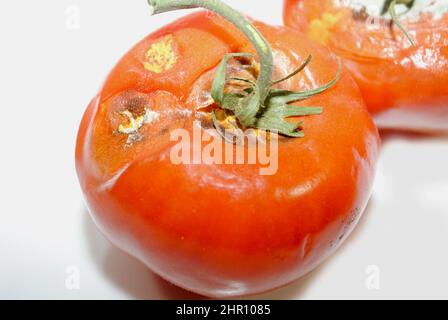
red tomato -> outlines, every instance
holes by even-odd
[[[256,294],[290,283],[310,271],[336,250],[356,224],[370,196],[380,138],[354,82],[345,70],[336,84],[325,92],[294,105],[323,106],[323,114],[304,117],[305,138],[279,137],[278,170],[275,175],[260,175],[261,164],[174,164],[169,157],[175,142],[170,141],[170,132],[181,127],[191,133],[194,120],[202,119],[204,126],[211,126],[210,111],[198,110],[198,106],[206,105],[215,69],[227,52],[254,52],[253,47],[238,29],[215,14],[200,12],[184,18],[148,36],[125,55],[111,73],[101,91],[88,108],[80,127],[76,153],[77,172],[93,219],[104,234],[117,246],[139,259],[160,276],[179,286],[199,294],[216,297]],[[255,23],[256,27],[271,43],[275,59],[275,74],[279,77],[294,70],[312,53],[313,59],[304,72],[283,83],[284,89],[304,90],[324,85],[333,79],[338,69],[337,59],[327,50],[292,30]],[[146,107],[157,115],[150,124],[137,125]],[[122,134],[130,125],[131,117],[138,129],[134,134]]]
[[[434,19],[430,13],[422,13],[415,21],[401,18],[401,23],[415,43],[414,47],[396,25],[392,25],[385,19],[375,19],[363,10],[355,10],[349,5],[350,1],[316,0],[285,0],[284,17],[286,25],[302,31],[311,38],[329,47],[344,59],[346,67],[350,70],[361,90],[370,112],[375,116],[377,124],[382,128],[405,129],[421,131],[448,131],[448,14],[444,14],[440,19]],[[384,1],[379,1],[378,6],[383,5]]]

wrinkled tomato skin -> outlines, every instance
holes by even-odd
[[[342,58],[360,88],[369,110],[375,117],[375,121],[380,128],[430,132],[448,132],[448,14],[436,20],[426,13],[416,21],[410,22],[403,19],[402,24],[416,43],[415,48],[411,45],[402,32],[396,27],[391,28],[385,21],[372,28],[373,19],[366,20],[354,14],[352,10],[343,4],[339,6],[332,0],[285,0],[284,19],[286,25],[303,32],[315,40],[327,46]]]
[[[217,66],[226,52],[255,52],[238,30],[213,14],[201,12],[188,16],[149,36],[127,53],[111,73],[99,95],[89,105],[80,126],[76,152],[76,164],[80,183],[94,221],[111,242],[140,260],[161,277],[183,288],[205,296],[218,297],[238,296],[261,293],[287,284],[309,272],[336,250],[357,223],[370,196],[379,146],[378,132],[350,75],[344,70],[336,85],[324,93],[297,105],[324,106],[323,114],[304,118],[305,138],[279,138],[278,171],[273,175],[260,175],[260,165],[173,164],[169,155],[173,144],[166,133],[178,127],[191,131],[196,111],[188,97],[197,79]],[[302,89],[322,85],[332,80],[337,72],[337,59],[326,49],[312,42],[299,32],[254,23],[274,48],[277,64],[285,64],[291,72],[312,53],[313,59],[306,72],[287,82],[291,89]],[[124,146],[125,138],[115,133],[108,118],[114,106],[113,97],[128,90],[150,96],[152,105],[160,107],[161,117],[153,126],[148,125],[144,140],[129,146]],[[145,52],[156,40],[172,34],[178,55],[175,67],[156,75],[141,67]]]

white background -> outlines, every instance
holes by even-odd
[[[149,17],[146,1],[102,0],[22,1],[0,1],[0,130],[1,134],[0,183],[0,298],[123,299],[153,299],[196,298],[196,296],[175,287],[158,278],[137,261],[112,247],[97,230],[88,216],[74,170],[74,149],[77,130],[83,111],[115,63],[132,45],[152,31],[186,12]],[[255,298],[281,299],[348,298],[448,298],[448,138],[389,135],[385,137],[375,190],[371,203],[357,229],[339,251],[319,268],[306,277],[287,287]],[[275,24],[281,24],[281,1],[227,0],[230,4],[257,18]],[[66,289],[67,269],[73,265],[80,271],[80,290]],[[373,271],[379,271],[379,288],[366,285]],[[69,17],[79,9],[79,28],[74,29]]]

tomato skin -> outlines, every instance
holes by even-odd
[[[200,12],[188,16],[149,36],[130,51],[115,67],[98,96],[90,104],[80,126],[76,154],[77,173],[92,216],[99,228],[115,245],[139,259],[160,276],[185,289],[210,297],[227,297],[260,293],[288,284],[309,272],[336,250],[357,223],[370,196],[379,146],[378,132],[350,75],[344,70],[340,82],[324,93],[297,105],[324,105],[324,114],[305,118],[305,139],[281,138],[279,142],[278,173],[268,176],[259,175],[259,165],[225,165],[209,164],[175,165],[170,160],[169,153],[172,145],[166,132],[178,127],[191,131],[196,109],[187,98],[196,80],[218,64],[225,53],[255,51],[240,32],[216,15]],[[273,47],[277,62],[292,70],[311,53],[314,59],[304,74],[288,82],[291,89],[301,89],[305,86],[323,85],[333,78],[337,70],[337,61],[328,50],[312,42],[298,32],[255,23]],[[147,102],[160,107],[162,116],[155,128],[149,128],[145,140],[124,148],[124,138],[113,134],[109,119],[114,103],[112,97],[126,90],[141,92],[138,97],[149,94]],[[155,41],[169,34],[174,36],[178,57],[174,68],[156,75],[142,68],[143,52]],[[183,47],[183,42],[191,44],[194,39],[202,39],[191,48]],[[185,110],[176,119],[166,115]]]
[[[448,15],[446,14],[439,20],[434,20],[427,14],[422,15],[420,19],[414,22],[402,22],[416,43],[416,47],[412,47],[402,32],[395,28],[393,34],[385,23],[379,25],[377,29],[369,27],[365,21],[357,19],[350,9],[342,4],[338,6],[331,0],[285,0],[284,11],[284,21],[287,26],[300,30],[321,43],[326,45],[344,59],[345,65],[349,69],[360,88],[369,110],[375,116],[375,120],[380,128],[420,131],[448,132],[448,60]],[[321,32],[316,32],[320,25],[322,28]]]

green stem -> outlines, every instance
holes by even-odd
[[[259,31],[241,14],[219,0],[148,0],[155,14],[181,9],[204,8],[214,12],[226,19],[244,33],[253,45],[258,54],[260,62],[260,69],[258,78],[255,85],[251,80],[233,76],[228,78],[226,71],[229,59],[244,56],[252,56],[247,53],[233,53],[225,55],[216,70],[211,91],[211,95],[215,103],[222,109],[233,114],[243,128],[254,128],[271,131],[289,137],[303,137],[302,121],[293,123],[289,122],[286,118],[317,115],[323,112],[321,107],[292,106],[291,103],[308,99],[327,90],[337,82],[341,73],[341,64],[335,79],[320,88],[298,92],[276,89],[272,87],[281,82],[285,81],[303,71],[311,61],[311,56],[295,71],[278,81],[273,81],[274,60],[271,47]],[[250,86],[239,93],[232,93],[226,92],[225,87],[229,80],[235,80],[245,82]],[[214,126],[220,132],[219,125],[213,110],[212,117]]]
[[[385,0],[381,14],[383,15],[387,13],[388,12],[391,5],[394,0]],[[402,4],[406,5],[410,10],[414,4],[415,0],[397,0],[397,4]]]
[[[408,5],[408,6],[413,4],[413,1],[405,0],[393,0],[389,8],[389,12],[394,22],[397,26],[405,35],[412,46],[415,46],[415,43],[407,31],[402,25],[400,22],[395,9],[396,4],[404,4]]]
[[[407,31],[402,25],[400,22],[395,8],[397,4],[401,4],[405,5],[410,9],[413,7],[415,0],[387,0],[384,5],[382,14],[389,12],[390,15],[392,19],[395,24],[404,34],[413,47],[416,44]]]
[[[272,83],[273,70],[274,66],[272,50],[270,46],[261,33],[249,22],[247,18],[229,6],[218,0],[148,0],[148,2],[153,8],[155,14],[182,9],[203,8],[214,12],[223,17],[234,25],[246,35],[253,45],[256,50],[260,60],[260,73],[257,80],[257,84],[260,94],[260,106],[264,103],[269,94]]]

